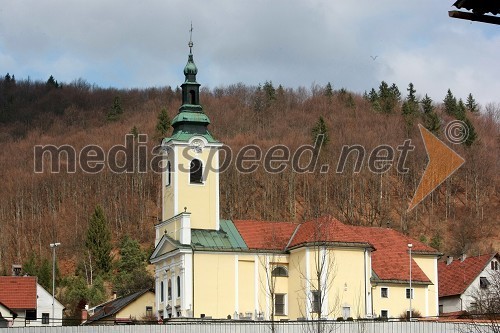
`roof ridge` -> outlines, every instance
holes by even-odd
[[[285,245],[285,250],[288,249],[289,246],[293,240],[298,231],[302,224],[298,224],[291,236],[286,246]]]

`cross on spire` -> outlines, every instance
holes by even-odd
[[[188,44],[188,45],[190,49],[190,55],[192,52],[193,43],[192,40],[192,36],[193,28],[192,23],[191,21],[191,26],[189,31],[190,33],[190,40]]]

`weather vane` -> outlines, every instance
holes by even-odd
[[[192,23],[191,21],[191,26],[189,32],[190,30],[190,40],[188,44],[188,45],[190,49],[190,53],[192,53],[193,42],[192,41],[192,34],[193,28]]]

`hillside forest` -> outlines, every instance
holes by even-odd
[[[316,168],[310,172],[295,172],[289,165],[280,172],[268,173],[260,164],[253,173],[240,173],[232,163],[220,176],[220,218],[302,222],[317,216],[329,214],[347,224],[393,228],[430,245],[446,255],[475,254],[500,251],[500,104],[481,105],[472,95],[456,96],[449,90],[444,92],[441,100],[431,100],[423,87],[398,87],[384,82],[363,94],[354,93],[330,83],[289,89],[265,80],[260,86],[237,84],[201,90],[201,103],[211,122],[209,128],[214,137],[236,152],[246,145],[258,145],[265,153],[272,145],[285,145],[293,152],[303,145],[313,145],[318,134],[324,134],[317,165],[329,165],[328,173]],[[122,284],[135,279],[127,269],[140,266],[143,270],[154,242],[154,225],[160,218],[161,175],[154,172],[115,173],[106,168],[100,173],[67,172],[68,162],[62,164],[60,173],[34,173],[34,145],[72,145],[77,152],[87,145],[97,145],[108,151],[113,145],[124,145],[126,134],[147,134],[148,155],[144,159],[151,160],[153,148],[171,134],[170,120],[177,114],[181,101],[180,87],[170,86],[128,90],[97,87],[81,79],[61,84],[52,76],[45,82],[20,79],[8,74],[0,78],[0,170],[2,185],[0,200],[0,273],[10,274],[11,264],[24,264],[26,272],[50,276],[51,251],[49,243],[58,241],[62,244],[57,250],[59,294],[67,303],[84,298],[95,303],[105,298],[120,285],[123,292],[134,290],[134,286]],[[427,163],[427,156],[417,124],[422,124],[466,160],[465,164],[410,212],[406,211]],[[406,173],[400,173],[394,165],[382,173],[374,173],[368,167],[367,157],[378,145],[401,146],[408,138],[416,148],[405,159]],[[343,145],[362,145],[368,154],[357,173],[354,156],[347,159],[343,172],[335,172]],[[459,119],[469,128],[467,139],[459,144],[449,143],[444,133],[447,123]],[[106,239],[105,263],[99,263],[99,256],[92,244],[92,235]],[[124,253],[129,253],[137,262],[123,262]],[[118,282],[113,272],[128,271]],[[65,290],[65,285],[78,285],[79,290]]]

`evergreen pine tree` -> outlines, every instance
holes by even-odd
[[[467,128],[468,134],[464,144],[469,147],[475,142],[477,138],[477,134],[473,125],[468,118],[463,119],[463,120]]]
[[[117,273],[114,279],[114,285],[115,289],[119,295],[124,295],[132,293],[139,290],[152,287],[154,279],[146,270],[146,254],[140,247],[138,242],[126,235],[120,242],[120,258],[117,264]]]
[[[400,102],[401,100],[401,94],[396,84],[394,82],[389,89],[390,93],[391,93],[391,97],[393,98],[395,102]]]
[[[457,105],[455,117],[460,120],[464,120],[466,117],[466,107],[461,98],[457,104]]]
[[[131,271],[137,268],[142,269],[146,267],[146,255],[144,251],[140,247],[139,243],[135,240],[126,235],[122,239],[120,243],[120,251],[119,249],[120,257],[117,267],[119,271]]]
[[[39,266],[37,258],[33,252],[32,251],[28,258],[23,264],[22,266],[23,274],[25,274],[29,276],[37,276],[38,274],[38,266]]]
[[[130,134],[132,134],[135,139],[137,139],[139,134],[138,128],[134,125],[130,132]]]
[[[422,108],[424,113],[430,113],[434,111],[434,107],[432,104],[432,99],[426,94],[424,98],[421,100]]]
[[[424,98],[421,100],[423,112],[422,117],[423,117],[424,127],[433,133],[433,134],[438,135],[441,127],[441,123],[439,117],[434,110],[433,102],[431,98],[426,94]]]
[[[443,101],[445,109],[445,111],[448,115],[455,116],[456,116],[458,107],[456,98],[453,95],[450,89],[448,89],[447,93]]]
[[[333,90],[332,86],[330,82],[328,82],[325,88],[324,95],[330,99],[330,101],[333,95]]]
[[[56,81],[52,75],[50,75],[50,76],[46,83],[46,86],[50,88],[59,88],[60,86],[57,81]]]
[[[378,95],[375,89],[373,88],[372,88],[367,96],[369,101],[373,104],[374,103],[378,100]]]
[[[402,106],[402,111],[403,115],[407,116],[416,114],[418,110],[418,102],[415,95],[416,91],[412,83],[409,83],[409,87],[407,88],[408,94],[405,101]]]
[[[112,247],[111,240],[111,233],[108,227],[108,224],[102,208],[98,205],[90,219],[86,237],[85,247],[88,249],[99,272],[104,273],[109,272],[111,265],[111,251]]]
[[[123,112],[123,110],[121,104],[120,99],[117,95],[114,99],[113,105],[112,109],[108,112],[107,117],[108,120],[110,121],[114,121],[118,120]]]
[[[157,118],[156,133],[156,138],[160,140],[161,140],[167,136],[169,132],[171,124],[171,122],[166,108],[162,108]]]
[[[38,271],[37,278],[37,282],[43,287],[48,290],[51,290],[52,282],[52,265],[50,261],[46,258],[44,258],[41,262]]]
[[[478,105],[475,100],[471,93],[470,92],[467,98],[466,105],[467,110],[474,113],[479,111],[479,109]]]
[[[379,87],[378,96],[378,103],[380,107],[379,110],[384,113],[392,113],[397,104],[399,103],[401,95],[397,86],[393,83],[390,88],[385,81],[382,81]]]
[[[329,141],[328,130],[325,122],[322,116],[321,115],[312,130],[312,135],[313,143],[315,143],[319,135],[323,135],[322,141],[321,142],[321,146],[322,146],[326,145]]]
[[[269,107],[273,100],[274,101],[276,98],[276,92],[274,87],[273,86],[272,81],[266,81],[263,86],[263,90],[265,95],[266,107]]]

